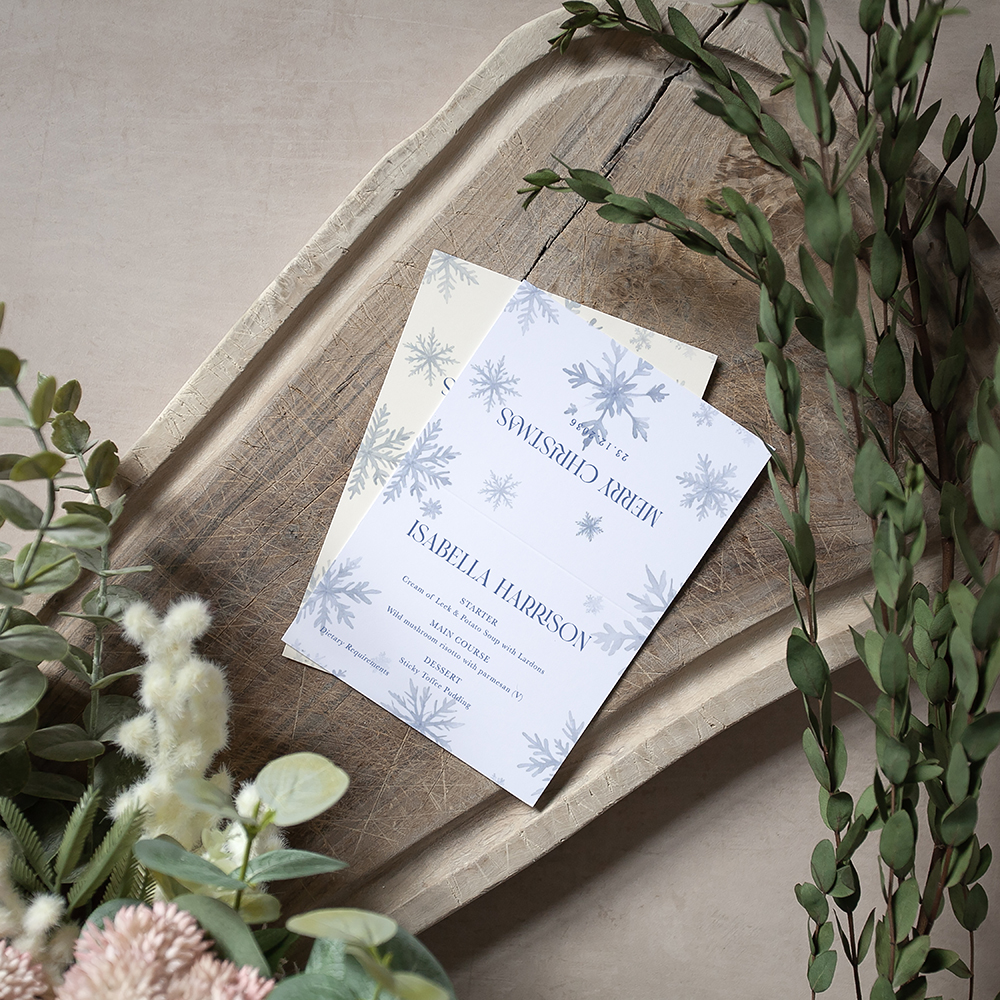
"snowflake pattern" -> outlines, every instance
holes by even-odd
[[[580,530],[575,534],[578,536],[584,536],[587,540],[592,542],[597,534],[603,533],[603,529],[599,526],[604,517],[600,516],[593,516],[589,512],[585,512],[584,518],[576,522]]]
[[[442,505],[439,499],[433,498],[424,502],[421,507],[421,514],[425,517],[433,520],[442,513]]]
[[[486,502],[492,504],[495,512],[502,503],[507,507],[513,507],[513,501],[517,496],[516,488],[521,482],[513,480],[513,475],[500,476],[491,470],[490,476],[484,482],[483,488],[478,492],[486,496]]]
[[[436,281],[438,290],[442,295],[446,304],[450,299],[451,295],[461,282],[471,285],[478,285],[478,279],[470,265],[453,256],[436,250],[432,255],[423,279],[424,284],[430,284]]]
[[[592,614],[596,615],[602,611],[604,606],[604,602],[602,597],[598,595],[587,595],[584,601],[584,609],[587,614]]]
[[[641,327],[635,326],[634,333],[629,343],[636,349],[647,349],[651,347],[652,343],[652,332]]]
[[[596,391],[587,398],[593,401],[598,416],[593,420],[580,421],[578,425],[584,435],[584,449],[595,439],[602,444],[608,433],[604,418],[612,419],[624,413],[631,419],[633,438],[647,439],[648,419],[636,415],[632,409],[644,396],[656,404],[666,398],[665,383],[654,386],[642,393],[637,390],[637,379],[647,377],[654,369],[649,362],[636,357],[634,366],[628,361],[622,364],[629,354],[628,350],[611,340],[612,355],[602,354],[603,370],[590,361],[593,375],[588,373],[586,361],[562,370],[568,375],[571,387],[576,389],[591,385]]]
[[[516,313],[522,334],[540,318],[558,325],[558,316],[555,302],[549,294],[540,290],[529,284],[523,283],[514,294],[505,308],[506,312]]]
[[[719,469],[712,469],[712,463],[708,456],[698,455],[697,473],[687,473],[676,477],[681,484],[690,490],[682,497],[681,506],[689,508],[697,504],[698,520],[704,519],[710,512],[714,512],[720,517],[726,517],[728,513],[728,503],[739,501],[739,492],[734,488],[726,485],[726,481],[736,475],[736,466],[728,464]]]
[[[695,419],[698,426],[706,426],[711,427],[716,413],[707,403],[701,402],[697,410],[691,414]]]
[[[457,701],[446,697],[437,697],[434,689],[428,685],[418,688],[414,681],[410,680],[408,692],[401,694],[390,691],[390,702],[382,705],[407,724],[445,748],[449,746],[449,742],[443,734],[465,724],[455,720]]]
[[[403,346],[413,352],[404,359],[411,365],[410,376],[419,375],[425,377],[428,385],[432,385],[435,379],[445,375],[445,365],[457,365],[457,359],[448,356],[453,352],[454,347],[437,341],[433,327],[426,338],[418,333],[415,343],[408,343]]]
[[[471,379],[471,386],[475,387],[469,398],[483,400],[488,413],[494,405],[502,405],[509,396],[520,396],[520,392],[513,387],[521,380],[505,369],[505,357],[501,357],[497,363],[486,359],[483,365],[471,365],[472,371],[477,374]]]
[[[353,629],[354,612],[350,604],[371,604],[370,596],[382,593],[368,586],[368,581],[350,581],[361,562],[361,558],[344,560],[338,564],[332,563],[324,570],[316,569],[302,605],[296,618],[296,622],[304,620],[307,615],[313,616],[313,626],[318,629],[329,626],[335,615],[337,623]]]
[[[394,501],[400,499],[409,481],[409,494],[422,501],[424,490],[432,487],[437,489],[450,484],[450,478],[445,471],[448,464],[460,454],[451,448],[435,443],[441,431],[441,420],[436,420],[426,426],[413,445],[400,460],[394,474],[387,487],[383,502]]]
[[[528,760],[517,765],[521,769],[526,769],[533,777],[538,777],[548,772],[555,773],[581,735],[584,727],[576,723],[571,711],[561,732],[565,738],[555,737],[551,744],[548,738],[541,738],[537,732],[532,737],[525,732],[521,733],[528,742],[530,753]]]
[[[396,466],[412,434],[401,428],[393,429],[389,427],[389,409],[384,403],[373,412],[360,445],[348,484],[349,496],[353,498],[362,492],[370,480],[373,486],[381,486]]]
[[[610,657],[624,646],[626,652],[634,652],[640,648],[659,619],[677,596],[672,579],[668,582],[665,570],[658,576],[646,565],[647,578],[642,594],[627,593],[639,615],[636,621],[626,620],[620,629],[616,629],[609,623],[604,623],[604,631],[592,633],[594,638]]]

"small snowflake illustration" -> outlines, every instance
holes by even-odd
[[[593,632],[593,637],[608,655],[612,655],[624,646],[626,652],[634,652],[640,648],[659,619],[675,598],[676,592],[672,580],[668,581],[666,570],[658,576],[646,565],[646,580],[643,594],[627,594],[640,614],[636,621],[626,620],[620,630],[605,621],[602,632]]]
[[[569,311],[575,314],[579,315],[581,311],[581,304],[573,300],[567,298],[563,298],[563,306]]]
[[[455,720],[457,702],[452,699],[444,697],[436,697],[434,689],[427,685],[419,689],[412,679],[409,684],[409,690],[402,695],[389,691],[391,701],[382,705],[410,726],[446,748],[449,742],[443,734],[465,724]]]
[[[652,332],[641,327],[635,326],[634,333],[629,343],[636,349],[647,349],[651,347],[652,343]]]
[[[383,502],[394,501],[400,498],[409,481],[409,494],[421,501],[425,490],[432,487],[437,489],[450,484],[450,478],[445,471],[448,464],[460,454],[451,448],[435,443],[441,431],[441,420],[435,420],[422,431],[414,444],[401,459],[387,487]]]
[[[445,365],[457,365],[457,359],[448,356],[455,350],[453,346],[438,342],[433,327],[426,338],[418,334],[415,343],[408,343],[403,346],[413,352],[404,359],[411,365],[410,376],[418,375],[425,377],[428,385],[433,384],[434,379],[445,375]]]
[[[695,419],[698,426],[707,426],[711,427],[716,413],[707,403],[701,402],[697,410],[691,414]]]
[[[470,380],[474,390],[470,395],[469,399],[483,399],[487,412],[495,405],[503,405],[508,397],[521,395],[514,387],[521,380],[505,369],[505,358],[501,357],[497,363],[486,359],[483,365],[472,365],[470,369],[477,374]]]
[[[587,595],[584,601],[584,609],[587,614],[598,614],[603,610],[604,604],[603,598],[598,595]]]
[[[576,723],[570,711],[562,732],[565,739],[557,737],[553,739],[551,746],[548,738],[541,738],[537,732],[532,737],[525,732],[521,733],[527,742],[531,752],[527,761],[517,764],[518,768],[527,770],[532,776],[537,777],[550,771],[554,774],[582,733],[584,727]]]
[[[600,443],[606,439],[608,431],[604,421],[625,414],[631,419],[633,438],[647,439],[648,419],[634,414],[633,407],[647,396],[652,403],[659,403],[666,398],[665,384],[661,383],[641,392],[637,390],[637,379],[648,377],[654,369],[650,362],[634,357],[634,364],[626,359],[630,352],[612,340],[611,345],[613,358],[606,353],[602,355],[603,369],[592,362],[582,362],[562,370],[568,375],[571,388],[593,387],[595,391],[587,397],[593,404],[598,416],[592,420],[580,421],[578,425],[584,436],[584,449],[595,439]],[[587,371],[587,363],[593,370],[593,376]]]
[[[587,540],[592,542],[597,535],[603,533],[603,528],[600,527],[600,523],[604,518],[600,516],[593,516],[589,512],[585,512],[584,518],[576,522],[578,527],[577,536],[584,536]]]
[[[522,333],[526,333],[529,327],[533,325],[539,318],[558,324],[558,316],[556,310],[556,304],[550,295],[524,282],[514,294],[505,308],[506,312],[516,313]]]
[[[369,481],[375,486],[382,486],[397,464],[412,434],[400,428],[394,430],[389,427],[389,409],[383,404],[374,411],[367,427],[357,454],[348,485],[349,496],[353,498],[364,490]]]
[[[332,563],[323,571],[317,569],[313,576],[296,620],[301,621],[308,615],[314,616],[312,624],[318,629],[329,626],[335,615],[337,623],[352,628],[354,613],[350,604],[372,604],[370,597],[382,592],[369,587],[367,580],[350,582],[362,558],[344,560],[338,564]]]
[[[470,265],[450,255],[436,250],[432,255],[423,281],[426,285],[437,281],[437,289],[443,296],[446,304],[459,283],[466,283],[470,285],[478,285],[478,280]]]
[[[434,519],[442,513],[442,505],[439,499],[433,498],[424,502],[421,507],[421,514],[430,519]]]
[[[706,456],[698,455],[697,473],[687,473],[676,477],[681,485],[690,489],[682,498],[681,505],[688,508],[697,505],[698,519],[703,520],[711,511],[724,518],[728,513],[728,504],[740,500],[738,491],[726,485],[726,480],[733,478],[736,473],[736,466],[728,464],[720,469],[712,469],[712,461]]]
[[[384,669],[388,669],[392,664],[392,658],[382,650],[375,658],[375,663]]]
[[[575,404],[571,404],[565,411],[564,409],[564,414],[569,415],[574,415],[578,412],[578,408]]]
[[[517,495],[516,487],[520,485],[520,481],[514,481],[513,475],[506,475],[502,477],[492,471],[490,475],[484,482],[483,488],[478,493],[485,495],[487,503],[491,503],[495,512],[502,503],[507,507],[512,507]]]

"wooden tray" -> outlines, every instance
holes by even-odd
[[[571,754],[537,809],[529,808],[335,678],[281,657],[281,633],[294,616],[429,254],[437,247],[714,352],[721,358],[706,398],[737,420],[770,435],[754,329],[757,292],[726,271],[651,229],[607,225],[572,196],[543,196],[525,213],[515,192],[522,174],[549,163],[553,152],[571,164],[608,170],[624,194],[651,187],[700,218],[702,201],[729,183],[754,198],[769,215],[781,245],[796,246],[803,226],[790,185],[763,167],[742,141],[691,105],[698,77],[658,49],[623,31],[582,38],[565,57],[549,52],[545,41],[565,15],[560,10],[512,34],[428,125],[385,157],[243,317],[122,463],[120,480],[130,497],[115,556],[118,564],[153,562],[156,571],[136,583],[161,610],[174,595],[195,592],[211,601],[216,620],[202,650],[227,668],[233,695],[232,739],[225,759],[238,779],[248,778],[276,754],[306,749],[326,754],[350,772],[353,787],[335,810],[293,833],[296,845],[333,853],[352,865],[343,875],[294,884],[287,911],[337,903],[382,909],[416,932],[518,871],[690,749],[790,689],[783,660],[790,615],[784,554],[770,529],[779,523],[765,478],[748,497]],[[824,649],[834,665],[854,655],[846,627],[867,618],[869,528],[844,492],[850,461],[821,401],[826,391],[809,348],[802,345],[806,433],[815,445],[812,486],[823,566]],[[779,60],[764,32],[739,22],[737,30],[712,34],[761,94],[771,90]],[[120,641],[110,649],[110,669],[135,665],[135,652]],[[694,5],[687,12],[702,33],[712,28],[718,12]],[[977,252],[998,275],[996,243],[980,233]],[[788,97],[771,102],[781,114]]]

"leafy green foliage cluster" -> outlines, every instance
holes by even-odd
[[[804,753],[819,785],[820,814],[830,833],[812,851],[810,881],[795,887],[809,920],[808,986],[816,994],[831,986],[840,954],[848,964],[860,1000],[862,961],[874,953],[872,1000],[922,1000],[930,975],[945,970],[974,984],[974,934],[986,917],[988,902],[981,882],[993,857],[975,833],[984,763],[1000,744],[1000,713],[988,709],[1000,670],[1000,435],[996,417],[1000,356],[986,377],[977,380],[966,349],[976,286],[968,233],[984,197],[987,160],[996,146],[1000,85],[991,47],[986,48],[976,72],[977,111],[948,121],[941,150],[946,169],[920,194],[909,186],[919,150],[941,106],[921,106],[939,32],[950,9],[945,0],[860,0],[858,19],[868,41],[863,66],[829,38],[819,0],[763,0],[787,71],[772,93],[791,88],[809,148],[798,147],[746,79],[709,49],[681,11],[670,8],[665,22],[649,0],[636,0],[640,19],[629,17],[618,0],[608,0],[608,12],[582,1],[563,4],[571,16],[551,44],[564,52],[579,28],[619,26],[645,35],[692,66],[705,85],[695,103],[746,139],[759,157],[792,182],[804,212],[806,243],[780,252],[766,216],[736,191],[726,188],[706,208],[735,226],[724,241],[655,192],[638,197],[619,194],[606,176],[583,168],[541,169],[525,176],[525,207],[544,190],[576,192],[611,223],[652,226],[734,271],[760,290],[756,331],[770,413],[780,434],[768,468],[773,492],[787,530],[778,535],[788,557],[791,593],[799,620],[787,643],[787,669],[805,704]],[[872,626],[854,644],[877,689],[873,723],[878,769],[857,800],[844,788],[849,758],[842,731],[834,725],[831,671],[818,640],[819,561],[813,532],[800,372],[787,347],[796,331],[823,355],[832,408],[856,455],[851,490],[872,531]],[[882,903],[856,924],[862,889],[855,858],[867,838],[877,841]],[[970,936],[967,958],[932,944],[932,931],[947,907]],[[919,235],[936,219],[943,222],[946,257],[938,269],[919,250]],[[846,185],[857,173],[866,178],[872,225],[856,221]],[[927,869],[918,872],[917,847],[921,835],[929,842]],[[932,588],[921,582],[934,559],[940,576]],[[953,193],[941,179],[961,161]],[[787,258],[797,258],[798,275],[788,275]],[[737,0],[728,18],[738,16],[748,0]]]

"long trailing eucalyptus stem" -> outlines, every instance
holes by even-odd
[[[758,288],[757,348],[763,360],[765,395],[782,444],[771,447],[770,482],[786,531],[776,533],[788,557],[791,597],[799,621],[787,641],[786,662],[807,714],[802,748],[820,788],[820,814],[830,834],[811,853],[811,880],[794,888],[809,919],[807,981],[813,995],[831,987],[840,953],[850,966],[857,1000],[923,997],[931,974],[947,971],[974,984],[974,933],[986,917],[987,898],[981,882],[993,855],[977,838],[978,800],[985,762],[1000,743],[1000,713],[987,710],[1000,670],[1000,429],[996,420],[1000,357],[987,377],[975,382],[965,347],[976,287],[968,236],[985,192],[985,164],[996,143],[1000,85],[991,48],[987,45],[976,73],[977,112],[965,119],[952,115],[942,140],[943,171],[920,200],[913,197],[909,181],[918,153],[941,106],[921,106],[948,0],[859,0],[858,16],[867,41],[863,71],[829,36],[820,0],[764,0],[787,72],[772,94],[790,88],[811,148],[798,148],[746,79],[709,49],[680,9],[669,8],[665,20],[650,0],[635,0],[640,19],[627,14],[620,0],[607,0],[608,10],[576,0],[563,5],[571,15],[551,44],[565,52],[580,28],[622,28],[645,35],[692,66],[705,85],[694,102],[745,138],[759,157],[793,183],[804,213],[806,242],[780,253],[765,214],[729,187],[705,207],[734,226],[725,241],[659,194],[621,195],[607,176],[583,168],[539,169],[525,176],[525,208],[544,190],[576,192],[611,223],[652,226],[729,268]],[[856,704],[873,722],[878,770],[857,800],[844,788],[849,756],[842,731],[834,725],[831,671],[818,640],[818,562],[810,502],[807,445],[800,420],[801,378],[787,346],[796,331],[823,355],[831,406],[856,457],[850,490],[872,527],[872,627],[854,635],[856,650],[877,688],[874,713]],[[869,834],[878,836],[882,901],[856,929],[861,884],[854,857]],[[947,903],[971,940],[966,958],[932,943],[932,932]],[[946,262],[933,269],[916,243],[933,219],[943,220]],[[932,534],[940,537],[940,583],[932,590],[914,577]],[[856,174],[865,179],[873,226],[856,224],[846,185]],[[930,336],[932,289],[945,298],[943,338]],[[924,829],[933,846],[925,875],[916,874],[916,841]],[[943,177],[968,152],[953,196],[944,194]],[[867,995],[862,987],[861,965],[873,949],[876,973]],[[847,129],[837,120],[836,94],[852,109]],[[924,417],[899,404],[908,391],[920,400]],[[798,274],[788,277],[785,259],[796,259]],[[748,0],[736,0],[729,18],[741,13]],[[917,809],[922,792],[927,805],[923,825]]]

